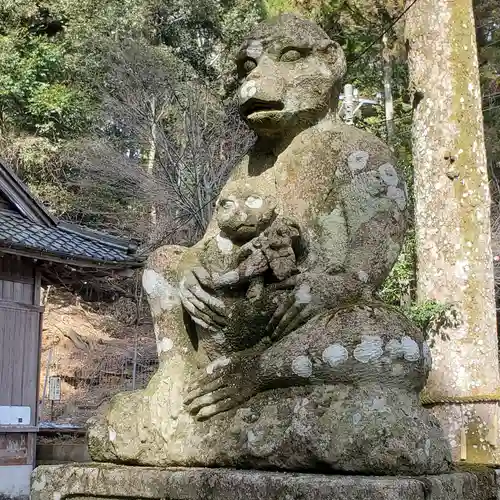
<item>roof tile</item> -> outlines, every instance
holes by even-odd
[[[124,250],[103,241],[99,241],[94,238],[68,231],[61,227],[45,227],[29,220],[18,213],[0,209],[0,246],[20,246],[55,255],[61,258],[73,258],[88,260],[101,263],[132,264],[139,262],[137,255],[131,255]]]

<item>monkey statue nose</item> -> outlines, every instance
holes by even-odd
[[[257,94],[258,90],[257,86],[258,82],[254,79],[250,79],[243,83],[240,88],[239,93],[240,103],[243,103]]]
[[[242,84],[238,92],[240,110],[245,117],[247,117],[255,112],[262,111],[278,111],[284,108],[285,93],[283,84],[280,77],[276,75],[272,75],[256,79],[249,79]]]

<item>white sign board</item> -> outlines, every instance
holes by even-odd
[[[6,425],[21,426],[25,425],[29,426],[31,419],[31,408],[28,406],[0,406],[0,425]],[[2,493],[0,489],[0,498]]]
[[[49,378],[49,390],[48,399],[51,401],[60,401],[61,399],[61,381],[60,377],[52,376],[50,377]]]

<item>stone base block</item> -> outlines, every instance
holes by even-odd
[[[497,489],[494,469],[486,469],[473,472],[457,472],[444,475],[421,477],[381,477],[330,475],[224,469],[192,468],[159,468],[120,466],[109,464],[92,464],[41,466],[33,471],[31,487],[31,500],[61,500],[68,498],[75,500],[93,499],[176,500],[451,500],[497,500]]]

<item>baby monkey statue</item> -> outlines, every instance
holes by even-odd
[[[430,366],[430,355],[421,332],[402,313],[377,301],[373,296],[396,262],[407,226],[407,198],[403,176],[385,144],[371,134],[343,123],[336,117],[340,88],[346,66],[342,49],[315,24],[289,13],[259,24],[241,45],[236,62],[241,84],[238,93],[241,114],[259,139],[231,175],[218,200],[215,215],[201,241],[193,247],[164,246],[151,254],[142,278],[154,321],[160,365],[146,389],[114,397],[105,416],[90,423],[89,448],[93,460],[141,465],[258,468],[396,475],[438,474],[450,470],[450,451],[437,421],[419,404],[419,393],[424,387]]]

